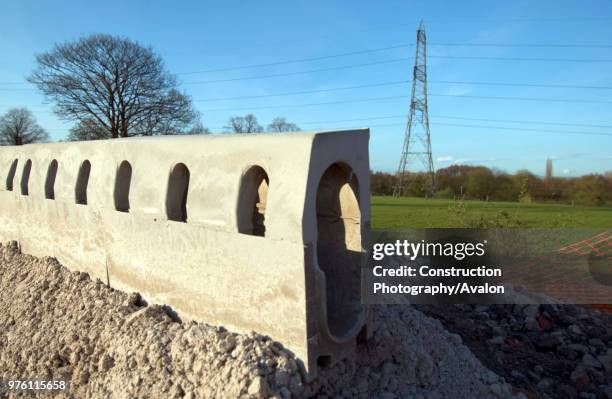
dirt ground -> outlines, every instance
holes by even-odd
[[[69,271],[52,258],[39,259],[19,253],[15,243],[0,246],[0,379],[29,378],[70,380],[69,390],[53,397],[88,398],[304,398],[308,397],[331,398],[498,398],[512,397],[511,386],[481,364],[457,335],[447,332],[441,323],[408,306],[379,306],[373,308],[374,324],[373,339],[358,346],[355,356],[322,370],[318,379],[306,384],[297,361],[277,342],[255,333],[237,334],[218,327],[190,321],[182,321],[167,307],[146,304],[138,294],[121,292],[108,287],[100,280],[91,280],[87,274]]]

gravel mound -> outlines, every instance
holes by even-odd
[[[0,247],[0,379],[18,378],[69,379],[71,386],[67,397],[103,397],[124,398],[147,397],[182,398],[303,398],[307,397],[380,398],[427,398],[512,397],[511,386],[483,366],[462,343],[459,336],[446,331],[439,322],[408,306],[382,306],[374,308],[374,338],[358,346],[355,356],[321,371],[319,378],[307,384],[294,357],[279,343],[255,333],[239,334],[201,323],[182,321],[169,307],[146,304],[137,293],[127,294],[108,287],[100,280],[92,281],[86,273],[69,271],[52,258],[40,259],[19,253],[15,242]]]
[[[423,305],[418,308],[431,316],[439,319],[449,330],[461,335],[465,343],[486,366],[505,378],[518,390],[524,392],[527,396],[559,399],[582,398],[612,398],[612,314],[598,311],[575,305],[545,304],[539,305]]]

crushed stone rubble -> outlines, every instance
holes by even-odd
[[[440,322],[409,306],[393,305],[372,307],[373,330],[372,339],[358,345],[354,356],[320,370],[319,377],[307,383],[296,359],[279,343],[255,333],[239,334],[199,322],[179,320],[169,307],[148,304],[136,293],[128,294],[106,286],[101,280],[91,280],[88,274],[69,270],[52,258],[37,258],[19,253],[16,242],[0,245],[0,379],[36,377],[42,379],[70,379],[70,390],[53,397],[103,397],[124,398],[147,397],[182,398],[382,398],[526,398],[523,394],[514,395],[510,384],[482,364],[463,343],[459,335],[449,333]]]
[[[512,384],[517,392],[521,392],[530,397],[569,399],[574,398],[612,399],[612,314],[583,306],[565,304],[517,305],[420,305],[418,309],[440,320],[449,330],[462,336],[464,342],[485,365]]]

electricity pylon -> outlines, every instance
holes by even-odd
[[[407,166],[415,160],[421,160],[427,172],[426,189],[428,196],[435,197],[436,192],[435,181],[435,176],[432,157],[427,95],[426,48],[426,35],[424,25],[421,20],[417,33],[417,40],[415,62],[413,72],[413,81],[410,107],[402,154],[397,172],[393,195],[397,197],[401,196],[404,188]]]

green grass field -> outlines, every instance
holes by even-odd
[[[551,204],[524,204],[505,202],[464,201],[466,218],[495,217],[502,211],[506,212],[510,217],[523,223],[525,227],[595,227],[612,228],[612,207],[592,207]],[[406,198],[395,198],[388,196],[371,196],[372,225],[373,229],[381,229],[461,227],[466,227],[458,225],[449,208],[457,205],[453,200],[441,199]]]

